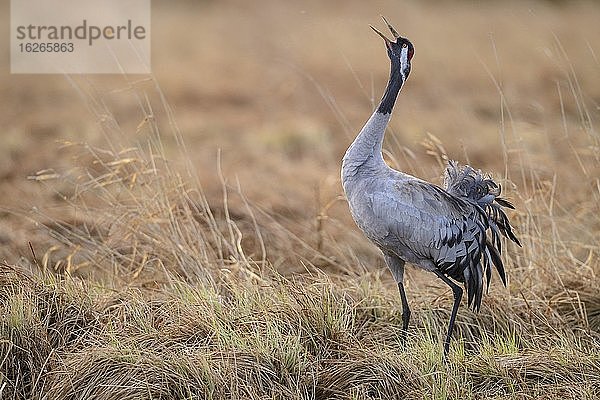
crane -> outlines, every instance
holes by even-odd
[[[488,288],[491,280],[492,266],[496,268],[503,283],[506,287],[506,277],[501,255],[501,235],[521,246],[503,209],[514,207],[510,202],[500,197],[502,187],[480,171],[450,160],[445,172],[444,188],[389,167],[382,157],[382,146],[386,128],[398,95],[409,75],[414,51],[413,43],[403,37],[382,17],[396,41],[391,40],[373,26],[370,26],[384,41],[391,64],[389,80],[383,96],[378,106],[343,156],[341,175],[343,188],[353,219],[364,235],[380,249],[398,287],[402,304],[402,341],[405,342],[411,314],[403,282],[405,264],[408,263],[433,273],[452,289],[454,302],[444,343],[443,356],[447,359],[454,324],[464,290],[456,283],[463,283],[467,293],[469,307],[476,311],[480,309],[484,287]]]

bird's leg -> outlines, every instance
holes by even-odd
[[[444,343],[444,359],[446,360],[448,355],[450,342],[455,320],[458,310],[462,296],[463,292],[462,288],[453,282],[441,272],[437,270],[432,271],[452,289],[454,297],[454,303],[451,315],[447,333]]]
[[[408,303],[403,283],[404,275],[404,268],[405,262],[394,254],[383,254],[387,265],[397,283],[401,298],[402,306],[402,323],[403,323],[401,335],[402,344],[406,343],[408,327],[411,313]]]
[[[398,282],[398,288],[400,293],[402,305],[402,334],[401,339],[403,344],[405,344],[407,339],[407,335],[409,323],[411,312],[408,303],[404,287],[403,282]]]

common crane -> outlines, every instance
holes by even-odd
[[[398,285],[402,306],[402,340],[405,341],[411,312],[408,303],[403,282],[405,262],[433,273],[453,290],[454,303],[444,343],[444,360],[447,357],[456,316],[464,290],[455,282],[463,283],[468,295],[468,305],[477,312],[480,308],[484,286],[489,287],[492,265],[496,268],[505,286],[506,280],[501,255],[501,234],[521,246],[502,207],[514,209],[511,203],[500,197],[502,187],[480,171],[450,161],[445,172],[445,184],[443,188],[391,168],[385,163],[382,154],[383,138],[398,94],[409,75],[414,51],[413,43],[403,37],[383,18],[396,41],[392,41],[375,28],[370,26],[384,40],[391,63],[391,72],[385,92],[379,105],[347,150],[343,158],[341,175],[343,187],[353,219],[366,236],[382,251],[385,261]]]

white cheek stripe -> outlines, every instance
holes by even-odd
[[[405,67],[408,63],[408,47],[403,47],[401,50],[400,60],[401,70],[402,71],[400,71],[403,78],[403,81],[406,81],[406,77],[404,73],[404,65]]]

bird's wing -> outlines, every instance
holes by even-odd
[[[469,301],[475,308],[479,307],[484,286],[483,279],[484,273],[489,284],[491,273],[489,258],[494,261],[504,282],[504,271],[502,266],[497,264],[495,255],[489,255],[486,245],[486,220],[481,208],[449,193],[441,188],[420,180],[392,182],[393,187],[373,193],[372,202],[373,213],[378,220],[385,224],[391,241],[407,248],[420,258],[431,261],[440,271],[458,281],[466,283]]]

